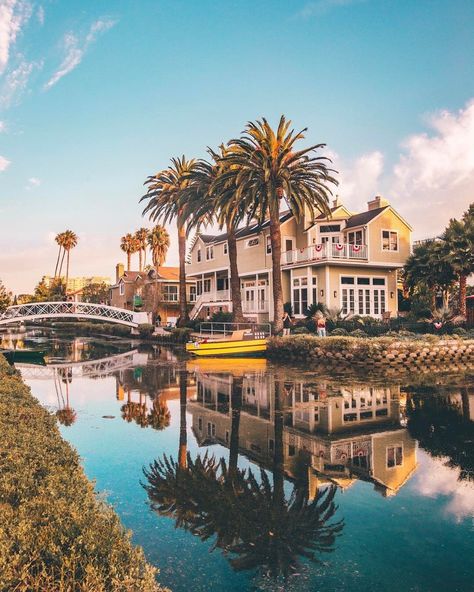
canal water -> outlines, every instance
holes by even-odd
[[[421,592],[474,591],[474,370],[462,369],[454,376],[374,376],[328,375],[322,371],[273,365],[263,360],[188,360],[180,352],[113,339],[84,338],[34,331],[21,335],[4,335],[2,345],[37,349],[47,352],[47,366],[18,365],[23,377],[42,404],[59,418],[62,435],[79,451],[87,474],[133,533],[133,540],[144,548],[148,560],[160,568],[159,581],[174,591],[239,592],[247,590]]]

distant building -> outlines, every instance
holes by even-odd
[[[72,277],[68,278],[67,289],[67,293],[76,293],[83,290],[83,288],[89,285],[94,284],[101,284],[103,283],[107,285],[111,285],[111,278],[102,276],[93,276],[89,277]],[[47,288],[50,288],[53,281],[54,281],[54,277],[50,276],[44,276],[44,281]],[[63,276],[62,279],[66,279]]]
[[[151,313],[155,322],[159,315],[162,323],[175,323],[179,315],[179,267],[160,266],[147,272],[143,271],[125,271],[123,264],[116,264],[116,283],[110,287],[110,302],[112,306]],[[186,282],[187,300],[192,307],[196,298],[196,281],[192,278],[188,278]]]

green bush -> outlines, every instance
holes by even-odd
[[[147,338],[151,336],[153,334],[154,330],[154,326],[150,324],[146,323],[138,325],[138,331],[141,338]]]
[[[337,328],[330,332],[331,337],[332,336],[347,336],[348,334],[347,330],[343,328]]]
[[[222,311],[216,311],[211,317],[211,321],[214,322],[231,323],[233,320],[233,314],[232,312]]]
[[[465,328],[461,327],[457,327],[453,329],[452,334],[464,337],[467,336],[468,332]]]
[[[356,330],[350,332],[350,336],[352,337],[359,338],[363,338],[368,337],[368,334],[364,331],[360,329],[356,329]]]
[[[171,334],[172,339],[176,343],[185,343],[190,340],[189,339],[192,332],[192,330],[188,328],[184,327],[185,328],[176,328],[172,329]]]
[[[155,570],[146,562],[142,549],[131,545],[130,534],[125,531],[112,508],[98,499],[91,484],[85,476],[77,453],[61,438],[55,418],[47,412],[31,394],[18,373],[12,369],[0,355],[0,482],[0,590],[43,592],[69,591],[80,592],[113,592],[132,591],[155,592],[162,590],[155,581]]]
[[[293,334],[298,335],[305,334],[309,334],[309,331],[307,327],[303,326],[298,326],[300,327],[296,327],[292,332]]]

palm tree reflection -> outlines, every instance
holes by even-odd
[[[239,422],[242,399],[241,384],[237,383],[232,395],[233,406],[229,464],[222,458],[218,459],[207,453],[194,459],[185,450],[185,421],[181,418],[180,442],[178,461],[164,455],[152,463],[144,472],[146,479],[144,486],[148,494],[151,506],[157,513],[174,519],[176,526],[187,530],[204,541],[214,538],[213,550],[220,548],[236,571],[253,570],[274,578],[286,578],[297,571],[302,557],[317,562],[321,553],[334,551],[335,539],[343,529],[343,521],[330,522],[338,510],[334,500],[336,489],[333,485],[320,490],[313,499],[309,498],[308,488],[294,486],[290,494],[285,496],[285,480],[283,460],[283,427],[284,421],[280,390],[280,383],[276,380],[274,431],[275,442],[272,480],[262,467],[257,475],[250,469],[237,468]],[[186,383],[180,379],[184,393]],[[182,417],[186,409],[182,403]]]

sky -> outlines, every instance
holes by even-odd
[[[57,250],[53,236],[67,228],[76,231],[80,240],[71,257],[71,276],[114,275],[115,263],[126,260],[119,248],[120,236],[150,223],[141,216],[144,179],[167,166],[172,156],[206,157],[206,150],[239,135],[247,122],[264,116],[275,124],[283,112],[298,129],[308,127],[305,143],[326,143],[324,154],[331,157],[339,174],[338,196],[352,211],[361,211],[375,194],[382,194],[414,227],[414,238],[432,237],[442,231],[450,217],[459,217],[474,198],[474,6],[473,0],[155,0],[0,0],[0,279],[14,293],[31,292],[43,274],[53,274]],[[167,264],[177,264],[177,242],[174,229]]]

